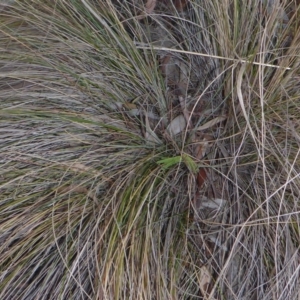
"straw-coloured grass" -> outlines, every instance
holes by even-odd
[[[0,299],[295,299],[299,298],[299,241],[300,137],[299,10],[297,1],[231,1],[161,1],[24,0],[2,6],[0,10],[0,242]]]

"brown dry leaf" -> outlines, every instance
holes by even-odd
[[[205,156],[207,149],[209,145],[209,143],[210,142],[206,141],[201,144],[197,145],[195,148],[194,155],[196,158],[196,159],[200,160]]]
[[[184,129],[185,131],[186,125],[186,121],[185,117],[181,114],[180,114],[171,121],[167,128],[168,133],[172,136],[174,136],[179,133],[181,133]]]
[[[215,139],[212,137],[214,136],[208,135],[199,134],[195,136],[193,140],[193,143],[195,143],[193,154],[196,159],[200,160],[204,157],[207,152],[209,147],[211,146],[211,142]]]
[[[136,104],[128,102],[124,102],[126,103],[122,103],[124,104],[122,105],[124,109],[131,110],[132,109],[136,109],[137,108]]]
[[[228,118],[224,116],[220,116],[213,119],[214,120],[209,121],[203,125],[199,126],[197,129],[198,131],[207,129],[211,127],[212,127],[218,123],[219,123],[227,119]]]
[[[183,12],[185,9],[189,1],[190,0],[173,0],[175,8],[176,8],[178,12]]]
[[[140,115],[140,111],[138,107],[133,103],[127,102],[123,104],[123,109],[125,109],[127,114],[130,116],[136,116]]]
[[[145,5],[145,11],[147,14],[151,14],[155,8],[157,3],[157,0],[148,0]]]
[[[175,55],[167,54],[161,58],[161,66],[160,64],[161,71],[163,75],[166,79],[168,85],[174,89],[174,91],[177,95],[181,95],[185,96],[187,93],[189,81],[189,72],[187,64],[179,58],[174,56]]]
[[[200,269],[200,274],[198,275],[199,285],[201,292],[204,297],[205,300],[208,294],[208,292],[209,286],[212,280],[212,277],[207,267],[206,266],[202,266]]]
[[[205,170],[206,169],[200,168],[198,173],[197,176],[197,181],[198,189],[202,188],[201,187],[204,183],[207,177],[207,174]]]
[[[145,112],[144,111],[145,121],[145,139],[150,142],[158,144],[159,144],[163,143],[161,141],[153,130],[151,129],[147,113]]]
[[[146,17],[148,15],[146,14],[151,14],[154,10],[156,6],[157,2],[157,0],[147,0],[147,1],[145,5],[145,12],[144,12],[140,15],[135,18],[138,20],[140,20]]]
[[[207,208],[215,210],[219,210],[223,207],[224,207],[227,201],[224,199],[219,198],[213,199],[209,199],[205,197],[202,197],[201,201],[199,201],[199,207],[196,208],[198,209]]]

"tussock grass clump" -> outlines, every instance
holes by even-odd
[[[0,299],[299,299],[299,238],[300,140],[299,9],[297,1],[161,1],[24,0],[2,6],[0,12],[0,138]]]

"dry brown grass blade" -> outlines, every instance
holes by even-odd
[[[300,191],[299,54],[300,32],[295,1],[268,1],[274,6],[263,14],[258,8],[262,6],[262,0],[236,1],[202,0],[188,1],[120,1],[18,0],[16,8],[10,7],[0,12],[0,91],[0,216],[0,299],[200,299],[228,299],[299,300]]]

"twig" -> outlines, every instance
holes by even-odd
[[[215,55],[207,54],[196,52],[182,50],[163,47],[149,46],[145,46],[141,43],[137,43],[136,46],[139,49],[146,49],[151,50],[151,49],[155,50],[164,51],[174,52],[200,56],[213,58],[237,62],[246,63],[262,66],[270,67],[279,69],[280,68],[287,70],[291,70],[291,68],[289,67],[284,67],[276,65],[265,63],[258,62],[246,60],[244,59],[237,59],[219,56]]]

